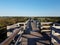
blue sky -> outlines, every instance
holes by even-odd
[[[0,16],[60,16],[60,0],[0,0]]]

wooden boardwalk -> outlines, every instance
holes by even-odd
[[[22,45],[52,45],[50,44],[50,37],[49,37],[50,32],[46,32],[47,33],[43,32],[43,33],[40,33],[38,32],[39,29],[36,27],[36,24],[34,22],[30,22],[30,27],[31,29],[30,30],[28,29],[27,30],[29,30],[30,32],[26,34],[23,34],[23,36],[22,36]],[[36,30],[34,31],[34,30]],[[28,31],[27,31],[28,32]]]
[[[55,26],[54,24],[52,27],[51,26],[43,26],[41,25],[42,26],[42,29],[39,29],[39,27],[36,26],[39,26],[38,23],[36,24],[37,23],[30,20],[28,21],[28,23],[26,24],[24,23],[25,26],[24,27],[26,27],[25,30],[22,28],[23,26],[21,27],[20,28],[18,27],[17,28],[16,27],[11,30],[11,27],[9,31],[10,31],[10,33],[9,32],[7,34],[11,34],[11,35],[7,35],[10,36],[3,42],[0,45],[9,45],[10,44],[10,45],[14,45],[15,44],[15,45],[21,45],[22,44],[22,45],[60,45],[60,40],[59,40],[60,39],[60,34],[57,34],[60,33],[59,29],[60,30],[60,26]],[[47,29],[45,29],[45,30],[49,29],[49,31],[40,31],[40,30],[44,30],[44,28],[47,28]],[[55,33],[54,31],[56,31]],[[52,38],[54,38],[53,40]],[[14,30],[12,31],[12,30]],[[54,39],[56,39],[54,40]],[[55,41],[55,40],[57,40]],[[8,28],[9,29],[9,28]],[[54,30],[54,31],[53,31]],[[13,40],[13,41],[12,40]],[[7,43],[6,43],[7,42]],[[52,44],[53,43],[53,44]]]

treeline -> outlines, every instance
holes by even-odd
[[[0,26],[4,26],[14,24],[20,22],[24,22],[30,18],[35,19],[33,20],[38,20],[42,22],[55,22],[60,20],[60,17],[0,17]]]
[[[55,22],[60,21],[60,17],[35,17],[32,19],[37,20],[39,20],[41,22]]]
[[[5,26],[14,24],[20,22],[24,22],[29,19],[27,18],[29,17],[0,17],[0,27],[5,27]]]
[[[60,17],[0,17],[0,27],[5,27],[5,26],[14,24],[20,22],[24,22],[30,18],[35,19],[33,20],[38,20],[42,22],[55,22],[60,20]]]

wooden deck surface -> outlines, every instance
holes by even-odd
[[[37,25],[33,22],[32,21],[30,25],[31,29],[29,29],[31,30],[27,29],[31,32],[27,34],[23,34],[22,39],[22,45],[51,45],[50,42],[50,37],[49,36],[50,32],[48,32],[44,33],[46,32],[40,33],[36,30],[40,30],[35,26]],[[33,31],[34,30],[36,31]]]

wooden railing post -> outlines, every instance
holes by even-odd
[[[51,36],[51,41],[54,45],[54,43],[60,44],[60,38],[59,40],[60,30],[60,25],[58,23],[54,23],[52,27],[51,28],[51,33],[52,31]],[[56,24],[56,25],[55,26],[55,24]]]
[[[4,41],[3,41],[0,45],[9,45],[10,43],[15,37],[22,28],[18,28],[20,29],[15,29],[15,31]]]
[[[52,43],[56,42],[54,41],[56,40],[52,37],[51,41],[52,39]],[[51,30],[53,36],[55,33],[55,31],[53,30]],[[52,29],[55,25],[54,23],[53,26],[51,27]]]

